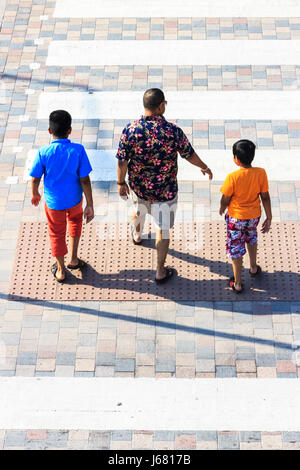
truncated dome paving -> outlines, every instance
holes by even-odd
[[[144,238],[142,246],[133,245],[128,224],[116,224],[94,223],[85,226],[83,231],[80,256],[89,263],[83,271],[67,271],[67,281],[62,285],[56,282],[50,270],[54,260],[51,256],[46,222],[23,222],[20,227],[19,237],[10,288],[10,299],[19,300],[112,300],[116,301],[127,300],[223,301],[246,300],[258,301],[267,300],[279,300],[300,301],[300,222],[273,223],[271,233],[260,236],[258,263],[264,269],[262,274],[258,279],[249,278],[249,262],[245,256],[243,280],[246,288],[244,293],[238,296],[228,288],[228,279],[232,274],[232,268],[225,252],[226,234],[225,223],[219,222],[176,224],[171,234],[170,250],[167,259],[167,265],[174,267],[176,271],[174,278],[165,284],[159,286],[154,282],[156,259],[155,241],[152,237]]]

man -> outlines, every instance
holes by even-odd
[[[212,172],[202,161],[195,152],[182,130],[174,124],[167,122],[163,115],[165,111],[166,103],[164,94],[160,89],[154,88],[146,91],[143,98],[143,102],[146,114],[133,123],[129,123],[124,129],[121,136],[117,154],[118,162],[118,175],[119,195],[124,198],[130,195],[133,201],[135,210],[132,221],[132,236],[134,244],[142,244],[141,235],[146,213],[151,213],[157,227],[156,234],[157,266],[155,280],[158,284],[165,282],[174,274],[174,269],[164,266],[169,246],[169,230],[173,227],[176,207],[178,187],[177,180],[177,152],[190,163],[200,168],[203,174],[207,174],[212,180]],[[128,186],[125,179],[128,170]]]

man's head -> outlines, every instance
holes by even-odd
[[[67,138],[71,132],[71,126],[72,120],[71,116],[67,111],[63,110],[56,110],[51,113],[49,117],[49,133],[53,135],[54,137],[59,138]]]
[[[155,88],[151,88],[153,89],[149,89],[144,93],[143,102],[145,110],[150,114],[155,115],[163,115],[165,111],[165,107],[166,103],[164,94],[161,89]]]
[[[232,148],[235,162],[238,166],[251,166],[251,164],[253,160],[254,159],[256,146],[253,142],[249,140],[244,139],[238,141],[234,144]]]

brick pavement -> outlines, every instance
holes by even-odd
[[[81,373],[91,375],[96,373],[113,374],[185,374],[258,375],[263,371],[270,376],[288,373],[294,376],[298,374],[289,364],[276,362],[270,356],[261,358],[250,354],[233,359],[234,340],[227,338],[228,350],[216,349],[212,336],[198,335],[197,342],[203,339],[205,351],[191,352],[197,335],[177,345],[175,330],[157,343],[143,343],[136,337],[129,346],[126,338],[121,337],[117,347],[115,329],[102,329],[100,316],[98,330],[89,334],[111,334],[104,346],[109,351],[97,351],[95,343],[82,345],[77,356],[78,324],[78,311],[73,314],[77,327],[61,332],[60,318],[66,321],[62,303],[51,311],[54,325],[44,325],[44,306],[19,304],[13,321],[5,309],[14,310],[5,301],[20,221],[35,221],[44,220],[43,206],[37,209],[30,206],[30,185],[22,180],[28,151],[48,142],[47,121],[36,119],[38,96],[42,91],[77,90],[86,91],[116,89],[144,90],[148,86],[163,86],[165,90],[180,89],[294,89],[299,87],[300,66],[253,67],[249,66],[203,67],[45,67],[48,46],[53,39],[103,39],[131,38],[142,39],[138,34],[148,34],[154,39],[195,38],[212,38],[219,33],[220,39],[270,39],[276,32],[276,39],[298,39],[300,32],[300,20],[291,18],[286,20],[265,19],[259,20],[214,19],[198,20],[181,19],[175,20],[159,19],[143,20],[139,19],[109,20],[52,19],[55,2],[21,0],[18,5],[9,0],[4,17],[0,44],[2,80],[2,89],[0,137],[2,141],[0,195],[0,255],[2,262],[0,269],[0,287],[4,297],[1,302],[2,335],[7,335],[11,356],[6,374],[64,373],[69,374]],[[195,147],[205,150],[209,148],[229,148],[237,138],[252,138],[260,148],[285,148],[297,149],[300,145],[300,122],[270,121],[196,121],[182,120],[176,122],[183,128]],[[211,185],[204,181],[180,183],[180,208],[195,218],[197,204],[201,203],[205,208],[204,220],[219,220],[218,207],[220,182],[214,180]],[[125,122],[121,121],[74,120],[72,138],[89,148],[105,149],[115,147]],[[275,222],[300,220],[300,182],[271,182],[271,194]],[[116,184],[111,182],[94,182],[96,220],[101,220],[117,203]],[[26,327],[22,337],[24,315],[19,312],[28,310],[37,312],[34,327]],[[289,313],[289,346],[297,327],[297,313]],[[177,318],[176,312],[180,305],[166,303],[161,307]],[[145,307],[137,302],[132,306],[134,314]],[[150,341],[155,342],[157,332],[152,325]],[[46,340],[41,358],[38,354],[38,346]],[[265,334],[274,334],[272,321],[268,329]],[[284,311],[291,312],[292,304],[287,302]],[[217,317],[219,309],[211,309],[212,315]],[[188,308],[192,317],[195,308],[193,304]],[[56,352],[67,352],[65,356],[56,357]],[[140,364],[138,355],[148,359]],[[101,364],[102,358],[114,364]],[[60,343],[65,351],[55,350]],[[269,350],[260,354],[275,354],[265,346]],[[251,314],[252,331],[255,323]],[[161,346],[167,353],[160,353]]]
[[[0,362],[0,376],[59,376],[136,377],[221,378],[225,377],[250,378],[299,378],[299,363],[297,355],[300,327],[299,319],[300,303],[282,302],[167,302],[34,302],[9,302],[2,300],[0,306],[1,338],[5,345]]]
[[[0,450],[184,450],[286,450],[300,450],[300,432],[271,432],[249,431],[232,432],[224,431],[181,431],[150,431],[116,430],[99,431],[87,430],[6,430],[0,432]]]
[[[88,302],[36,303],[8,302],[6,296],[20,221],[44,220],[43,210],[30,207],[30,187],[22,179],[28,151],[48,142],[47,121],[35,119],[39,94],[43,91],[61,91],[142,90],[151,86],[162,87],[166,90],[290,90],[299,88],[300,65],[268,67],[261,66],[151,67],[45,67],[47,52],[51,40],[128,39],[260,39],[265,40],[300,39],[300,18],[234,19],[107,19],[103,20],[57,19],[51,17],[56,3],[43,0],[8,0],[3,20],[0,44],[1,99],[0,104],[0,140],[1,148],[0,171],[0,327],[0,376],[95,376],[212,378],[217,377],[279,378],[283,377],[298,378],[299,373],[292,346],[298,345],[300,338],[299,304],[288,302],[193,303],[189,305],[170,302],[94,303]],[[184,432],[131,431],[1,430],[0,435],[0,448],[26,448],[193,449],[248,449],[263,448],[278,449],[299,448],[299,433],[223,432],[218,431]],[[228,148],[239,138],[254,139],[260,149],[300,149],[300,121],[185,121],[177,121],[196,147],[204,150],[210,148]],[[116,146],[124,121],[74,120],[72,138],[90,148],[106,149]],[[300,220],[300,182],[271,183],[274,221]],[[207,208],[206,220],[217,220],[217,205],[220,181],[195,183],[182,183],[180,188],[181,202],[186,210],[193,211],[194,200],[201,200]],[[94,184],[98,220],[116,200],[116,184],[99,182]]]

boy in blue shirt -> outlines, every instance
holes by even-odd
[[[92,192],[89,174],[92,170],[89,160],[84,148],[81,144],[72,143],[68,138],[72,130],[71,125],[72,119],[69,113],[63,110],[52,111],[49,117],[49,132],[53,137],[51,144],[44,146],[39,149],[30,173],[32,180],[32,196],[31,203],[37,207],[41,199],[38,188],[43,175],[44,177],[44,187],[45,207],[52,255],[56,258],[56,263],[52,266],[51,270],[57,282],[64,282],[66,275],[66,270],[64,258],[68,251],[66,243],[67,220],[70,239],[70,262],[66,267],[70,269],[81,269],[87,264],[82,260],[78,258],[78,249],[82,228],[83,215],[87,223],[93,219],[94,215]],[[86,198],[86,206],[83,212],[82,203],[83,192]]]

